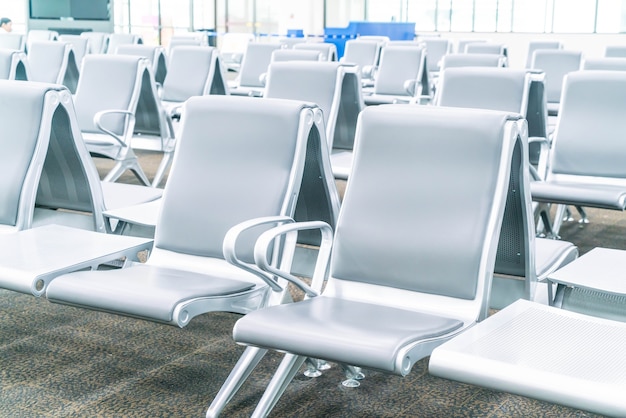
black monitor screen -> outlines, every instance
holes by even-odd
[[[61,19],[65,18],[79,20],[110,20],[110,0],[30,0],[30,19]]]

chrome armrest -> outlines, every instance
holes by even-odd
[[[254,250],[255,264],[264,271],[284,279],[300,288],[308,297],[314,297],[319,295],[328,272],[328,268],[331,252],[333,236],[333,231],[329,224],[321,221],[312,221],[308,222],[300,222],[280,225],[261,234],[257,240]],[[311,229],[319,229],[321,233],[321,241],[318,252],[312,280],[312,285],[310,286],[300,279],[283,270],[278,269],[271,264],[267,257],[269,247],[277,237],[287,234],[294,234],[298,231]]]
[[[230,228],[227,232],[224,239],[222,247],[224,257],[226,261],[255,275],[267,283],[274,291],[279,292],[284,289],[275,281],[272,275],[268,274],[255,265],[250,263],[245,262],[238,257],[236,253],[236,247],[237,241],[241,234],[245,231],[258,226],[270,224],[293,223],[293,219],[287,216],[270,216],[268,217],[255,218],[240,223]]]
[[[130,130],[131,136],[134,125],[135,117],[133,113],[129,111],[123,110],[119,110],[111,109],[97,112],[94,116],[94,123],[99,130],[115,139],[122,147],[128,147],[128,143],[124,138],[120,138],[117,134],[110,130],[104,127],[102,123],[102,118],[107,115],[115,113],[124,114],[127,116],[127,122],[124,124],[128,127],[124,130],[126,135]]]

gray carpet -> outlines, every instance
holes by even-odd
[[[201,417],[243,350],[232,341],[231,330],[239,315],[224,313],[213,313],[196,318],[184,329],[113,315],[53,304],[45,300],[0,290],[0,417]],[[434,377],[427,373],[427,358],[416,365],[410,375],[404,378],[365,370],[366,378],[358,389],[348,389],[341,386],[342,374],[337,366],[315,380],[298,375],[273,411],[274,417],[590,417],[595,415],[581,411]],[[596,246],[626,249],[626,215],[616,212],[589,210],[591,223],[582,227],[575,223],[566,224],[562,229],[562,237],[577,244],[583,253]],[[264,360],[258,370],[224,411],[224,417],[245,417],[250,415],[280,357],[271,353]],[[155,154],[141,153],[141,160],[150,177],[158,162]],[[98,167],[103,175],[108,164],[99,160]],[[128,174],[122,181],[135,182]],[[339,189],[343,190],[344,182],[338,182]]]

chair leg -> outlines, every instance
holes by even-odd
[[[122,161],[118,161],[108,174],[104,177],[103,181],[110,182],[115,182],[126,170],[130,170],[142,184],[146,186],[150,186],[150,183],[142,168],[139,165],[137,161],[129,160],[124,160]]]
[[[206,418],[218,417],[225,406],[229,402],[249,376],[254,369],[267,352],[269,350],[256,347],[247,347],[210,405],[206,413]]]
[[[159,165],[156,171],[155,176],[152,183],[152,187],[158,187],[162,180],[164,176],[165,172],[170,165],[173,155],[173,150],[168,152],[164,152],[163,156]]]
[[[272,410],[287,387],[306,359],[306,357],[293,354],[287,353],[281,362],[276,372],[272,378],[268,386],[251,417],[256,418],[266,417]]]

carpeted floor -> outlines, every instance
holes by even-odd
[[[53,304],[45,300],[0,290],[0,417],[201,417],[243,350],[232,341],[231,330],[239,315],[224,313],[213,313],[196,318],[184,329],[113,315]],[[341,386],[342,374],[336,366],[315,380],[298,375],[273,411],[274,417],[592,417],[592,414],[526,398],[480,388],[430,376],[427,372],[427,358],[416,365],[410,375],[404,378],[365,370],[366,378],[358,389],[348,389]],[[616,212],[589,210],[591,223],[581,228],[577,223],[566,224],[561,231],[562,237],[577,244],[583,253],[596,246],[626,249],[626,215]],[[224,413],[223,417],[245,417],[250,415],[280,357],[270,353],[250,380],[230,403]],[[155,154],[141,153],[141,161],[150,177],[158,163]],[[98,166],[102,174],[106,171],[107,163],[99,161]],[[122,181],[135,181],[126,174]],[[343,190],[344,182],[338,182],[339,189]]]

